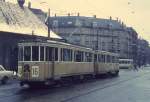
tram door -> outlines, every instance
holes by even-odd
[[[23,51],[19,53],[23,53],[23,55],[22,56],[24,57],[22,57],[24,62],[25,63],[21,63],[21,65],[23,69],[23,73],[22,74],[23,78],[28,80],[29,78],[30,80],[30,74],[31,70],[30,65],[31,64],[27,63],[29,61],[31,61],[31,46],[24,46],[24,49],[20,49]],[[26,60],[27,62],[25,62]]]
[[[49,71],[48,75],[49,73],[52,79],[54,78],[55,61],[57,60],[57,56],[56,56],[58,53],[57,54],[58,50],[59,49],[52,47],[46,47],[46,60],[48,63],[48,73]]]

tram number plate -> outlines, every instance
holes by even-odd
[[[39,66],[32,66],[32,77],[39,77]]]

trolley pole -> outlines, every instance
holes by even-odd
[[[48,38],[50,38],[50,9],[48,9]]]

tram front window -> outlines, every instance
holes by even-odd
[[[31,47],[29,46],[25,46],[24,49],[24,61],[31,61]]]
[[[39,47],[37,46],[32,46],[32,61],[38,61],[39,59]]]
[[[19,61],[23,61],[23,47],[21,46],[20,45],[19,50],[18,59]]]

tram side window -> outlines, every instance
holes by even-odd
[[[38,61],[39,59],[39,46],[32,46],[32,61]]]
[[[46,47],[46,61],[54,61],[52,60],[57,61],[58,59],[58,48],[50,47]]]
[[[111,58],[110,55],[107,55],[107,62],[110,63],[111,62]]]
[[[101,59],[101,55],[99,53],[98,58],[98,62],[102,62]]]
[[[19,61],[23,61],[23,47],[21,45],[19,48],[18,59]]]
[[[114,56],[112,56],[112,63],[116,63],[116,57]]]
[[[85,61],[88,62],[92,62],[92,53],[85,52]]]
[[[81,51],[75,51],[75,61],[78,62],[83,62],[84,60],[83,61],[84,57],[84,53]]]
[[[31,47],[29,46],[25,46],[24,49],[24,61],[31,61]]]
[[[40,48],[40,61],[44,61],[44,47],[42,45]]]
[[[72,61],[72,51],[73,50],[69,49],[62,48],[61,51],[61,61]]]
[[[46,47],[46,61],[52,61],[53,55],[52,57],[53,53],[53,48],[51,47]]]
[[[117,63],[119,63],[119,57],[116,56],[115,61]]]
[[[104,64],[105,60],[105,55],[101,55],[101,62],[103,62]]]
[[[97,54],[94,54],[94,61],[97,62]]]
[[[55,61],[58,61],[58,48],[55,48],[55,57],[54,55],[55,59],[54,57]]]

